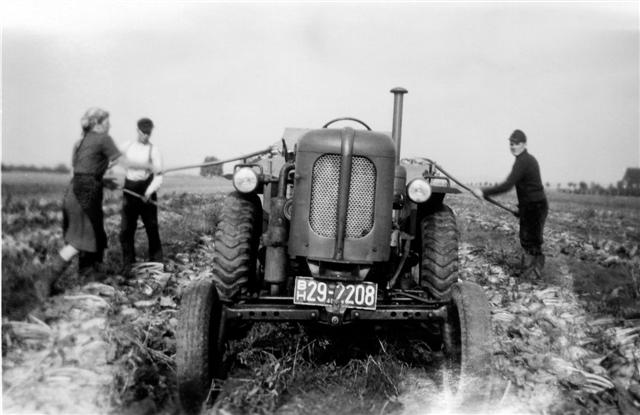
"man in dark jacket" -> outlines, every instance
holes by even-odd
[[[518,200],[520,227],[519,233],[521,245],[524,251],[523,264],[523,276],[541,278],[545,260],[542,250],[544,225],[548,212],[548,205],[540,174],[540,169],[537,161],[526,149],[527,137],[521,130],[514,130],[509,139],[511,152],[516,158],[511,172],[504,182],[492,187],[474,189],[474,194],[481,198],[507,192],[515,186]]]

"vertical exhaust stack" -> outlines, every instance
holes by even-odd
[[[393,116],[392,139],[395,145],[395,168],[394,191],[393,206],[396,211],[394,211],[394,215],[398,214],[397,209],[402,208],[402,198],[405,188],[407,175],[405,167],[400,165],[401,138],[403,103],[403,95],[409,91],[401,87],[397,87],[390,90],[394,95],[394,109]]]
[[[394,108],[393,115],[392,138],[395,144],[396,152],[395,163],[397,167],[400,163],[401,137],[402,124],[403,102],[403,95],[409,92],[405,88],[399,87],[395,87],[391,91],[394,95]]]

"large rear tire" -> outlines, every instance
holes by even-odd
[[[259,243],[262,226],[262,209],[259,197],[255,194],[244,194],[237,192],[231,192],[225,199],[221,212],[219,216],[214,239],[214,253],[212,270],[213,280],[222,299],[232,299],[238,295],[242,288],[249,286],[255,288],[257,277],[256,267]]]
[[[420,266],[420,284],[434,299],[446,301],[451,300],[451,288],[458,280],[458,269],[459,265],[458,254],[459,235],[453,211],[447,205],[441,205],[434,211],[424,216],[421,221],[420,226],[421,251]]]
[[[189,414],[196,414],[200,412],[211,388],[211,383],[214,378],[222,378],[222,358],[224,351],[224,334],[222,328],[221,304],[214,284],[208,280],[196,280],[188,287],[183,296],[178,317],[176,361],[178,389],[180,402],[184,411]]]
[[[491,374],[492,334],[489,303],[482,287],[474,283],[468,282],[458,282],[451,287],[452,305],[449,309],[449,316],[444,325],[443,336],[444,351],[448,361],[447,365],[451,378],[449,383],[455,391],[461,407],[466,410],[473,409],[477,410],[488,401],[491,390]]]

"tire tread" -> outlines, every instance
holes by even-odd
[[[212,278],[221,297],[227,299],[232,299],[237,296],[243,287],[247,286],[255,271],[255,265],[262,221],[259,197],[253,194],[247,195],[232,191],[225,199],[222,210],[219,216],[214,237],[214,254],[212,264]]]
[[[436,299],[445,301],[451,299],[451,288],[458,280],[459,259],[458,254],[459,234],[453,212],[448,206],[443,205],[440,209],[424,217],[420,224],[421,247],[422,251],[420,267],[421,272],[420,281],[421,285]]]

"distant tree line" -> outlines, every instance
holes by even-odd
[[[1,171],[4,172],[18,171],[21,172],[41,172],[64,173],[68,173],[71,171],[69,167],[62,163],[57,165],[53,167],[44,166],[26,165],[12,165],[1,163]]]
[[[615,185],[611,184],[604,186],[594,182],[587,183],[583,181],[578,182],[568,182],[566,187],[562,187],[560,183],[558,183],[558,190],[565,193],[584,194],[607,195],[636,196],[640,196],[640,188],[635,187],[625,186],[624,181],[618,181]]]

